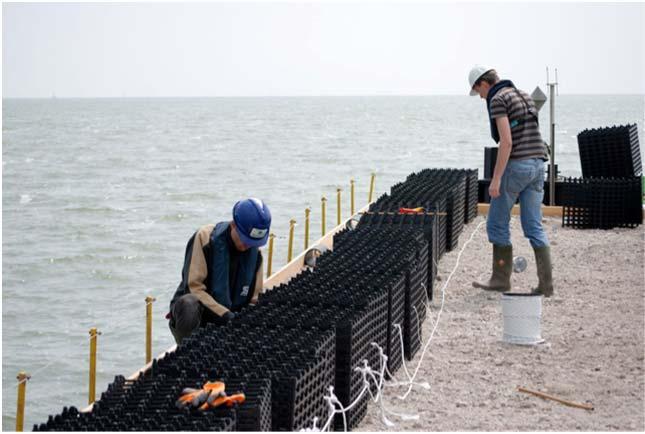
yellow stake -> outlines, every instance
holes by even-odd
[[[343,191],[339,188],[337,188],[337,225],[340,225],[341,223],[341,191]]]
[[[305,232],[304,239],[304,249],[307,250],[309,241],[309,233],[310,215],[311,209],[306,207],[305,212],[305,225],[304,234]]]
[[[21,370],[17,376],[18,384],[17,409],[16,422],[16,431],[23,431],[24,423],[25,397],[26,397],[26,382],[31,378],[28,374]]]
[[[326,202],[327,200],[324,195],[321,200],[322,214],[321,226],[322,232],[322,233],[323,238],[326,232]]]
[[[375,183],[375,173],[373,173],[371,174],[370,187],[368,199],[368,203],[371,203],[372,201]]]
[[[354,215],[355,213],[355,182],[353,178],[350,181],[350,186],[351,184],[350,191],[350,198],[351,196],[350,205],[350,209],[351,215],[350,217]]]
[[[152,359],[152,303],[157,300],[150,296],[145,297],[146,307],[146,364],[150,363]]]
[[[89,392],[88,403],[91,404],[95,401],[96,377],[97,345],[97,337],[98,333],[96,328],[94,327],[89,330],[90,338],[90,358],[89,381]]]
[[[296,219],[291,219],[290,222],[289,236],[288,253],[288,261],[286,262],[290,262],[292,258],[293,254],[293,248],[294,232],[294,228],[296,223]]]
[[[275,235],[271,232],[269,238],[268,257],[267,274],[267,278],[271,276],[272,268],[272,259],[274,247],[274,241]]]

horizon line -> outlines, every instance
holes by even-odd
[[[313,94],[307,95],[303,94],[289,95],[204,95],[200,96],[192,95],[175,95],[153,96],[145,95],[103,96],[60,96],[56,95],[48,96],[2,96],[2,100],[17,99],[43,99],[47,100],[64,99],[187,99],[192,98],[196,99],[201,98],[265,98],[324,98],[361,97],[419,97],[442,96],[469,96],[468,93],[461,94],[453,93],[438,93],[434,94],[333,94],[329,95]],[[645,93],[635,93],[619,92],[617,93],[562,93],[558,96],[641,96],[645,97]]]

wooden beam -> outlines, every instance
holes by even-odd
[[[543,216],[554,217],[562,217],[562,206],[547,206],[543,205],[542,210]],[[478,214],[483,215],[487,215],[491,204],[485,203],[478,203]],[[515,205],[512,210],[512,215],[520,215],[520,209],[519,205]]]
[[[548,206],[542,205],[543,216],[552,217],[562,217],[563,211],[563,206]],[[478,203],[478,215],[487,215],[490,205],[486,203]],[[512,210],[512,215],[520,215],[520,209],[519,205],[515,205]],[[645,220],[645,205],[643,211],[643,217]]]

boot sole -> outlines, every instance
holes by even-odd
[[[476,282],[473,282],[472,285],[474,288],[481,289],[489,291],[498,292],[506,292],[510,291],[510,286],[509,288],[499,287],[492,287],[480,284]]]

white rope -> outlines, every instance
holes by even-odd
[[[328,402],[330,410],[329,416],[325,424],[319,430],[317,427],[317,418],[314,418],[314,422],[311,428],[306,428],[300,431],[312,432],[310,431],[326,431],[330,429],[335,416],[340,413],[343,418],[343,425],[346,432],[348,428],[347,423],[346,413],[355,407],[362,399],[366,392],[370,394],[375,403],[381,399],[381,391],[383,387],[383,381],[387,364],[387,357],[380,346],[374,342],[370,344],[375,346],[379,352],[381,367],[380,372],[374,372],[370,367],[367,360],[363,360],[363,367],[355,367],[354,370],[360,372],[363,377],[363,387],[354,401],[345,407],[334,393],[334,387],[329,385],[329,395],[323,398]],[[376,397],[372,394],[369,381],[367,378],[368,373],[373,379],[378,391]],[[380,380],[375,379],[377,374],[380,378]]]
[[[397,398],[403,400],[407,399],[414,385],[430,390],[429,382],[418,383],[414,382],[426,353],[438,327],[445,303],[445,297],[446,289],[452,277],[458,268],[461,257],[466,248],[485,221],[481,221],[476,227],[469,238],[464,244],[458,254],[455,265],[442,286],[440,307],[435,320],[431,320],[433,324],[431,333],[423,348],[419,361],[412,375],[408,371],[404,358],[404,344],[402,326],[397,323],[393,324],[398,330],[401,349],[403,370],[407,376],[407,380],[400,381],[395,378],[387,367],[387,357],[380,346],[374,342],[370,343],[378,348],[381,364],[380,372],[376,372],[368,365],[367,360],[363,360],[363,367],[357,367],[353,370],[361,372],[363,379],[363,387],[357,398],[345,408],[335,394],[333,386],[328,387],[330,395],[324,397],[330,408],[330,414],[328,419],[320,430],[317,426],[318,419],[314,418],[312,428],[306,428],[300,431],[325,431],[330,430],[335,414],[342,414],[345,432],[347,429],[347,422],[345,413],[356,406],[366,392],[368,392],[372,401],[379,404],[383,423],[390,428],[396,425],[386,417],[386,413],[396,416],[404,420],[418,420],[420,415],[410,415],[395,412],[386,408],[384,402],[383,390],[385,385],[392,386],[408,385],[408,390]],[[431,312],[426,286],[422,283],[425,292],[427,312]],[[420,335],[420,320],[418,311],[414,305],[419,334],[419,338],[423,344]],[[376,396],[372,393],[368,376],[372,379],[377,389]],[[389,384],[384,382],[386,372],[392,380]],[[339,410],[335,409],[338,404]]]
[[[418,373],[426,353],[437,329],[445,303],[445,295],[446,289],[452,277],[458,268],[461,257],[466,248],[472,240],[479,229],[486,221],[482,221],[476,227],[469,238],[462,247],[457,257],[455,265],[452,270],[441,289],[441,301],[440,308],[437,314],[436,322],[435,322],[430,335],[425,345],[413,375],[410,378],[407,391],[401,396],[398,397],[405,400],[411,391],[414,384],[414,380]]]

